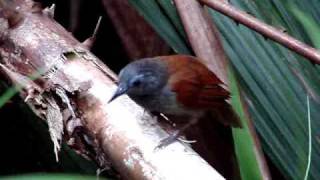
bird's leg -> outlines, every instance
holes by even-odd
[[[171,121],[169,117],[162,113],[159,113],[159,116],[164,120],[165,120],[166,123],[174,127],[177,125],[172,121]]]
[[[159,144],[160,145],[157,145],[155,149],[160,149],[165,147],[169,145],[174,142],[174,141],[178,139],[178,138],[181,134],[182,133],[191,126],[197,123],[198,119],[199,118],[192,118],[190,121],[177,130],[176,130],[167,137],[161,140]]]

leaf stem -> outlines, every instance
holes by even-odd
[[[312,136],[311,127],[311,119],[310,106],[309,97],[307,94],[307,101],[308,117],[308,144],[309,142],[308,149],[308,160],[306,169],[305,173],[304,180],[307,180],[308,178],[308,177],[310,170],[311,163],[312,147],[312,138],[311,134]]]

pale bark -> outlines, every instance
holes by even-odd
[[[224,179],[196,153],[186,145],[176,142],[163,149],[158,150],[154,149],[161,139],[165,138],[168,134],[160,128],[155,119],[151,117],[126,96],[120,98],[109,104],[107,103],[116,87],[115,82],[116,76],[68,32],[29,0],[17,0],[12,3],[0,3],[0,36],[1,72],[7,76],[9,80],[21,86],[20,94],[37,115],[46,120],[50,119],[54,125],[58,119],[60,125],[60,118],[53,118],[62,116],[64,130],[63,139],[80,153],[93,159],[102,167],[112,164],[124,179],[170,179],[174,180],[181,179]],[[40,72],[35,81],[30,80],[30,75]],[[51,130],[56,128],[58,134],[61,127],[52,125]]]

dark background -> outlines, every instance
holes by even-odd
[[[77,155],[65,145],[60,153],[60,163],[56,162],[53,150],[53,146],[51,142],[46,124],[35,116],[31,111],[20,99],[18,94],[0,109],[0,114],[2,125],[0,128],[0,176],[6,175],[39,172],[71,172],[87,174],[95,174],[95,164],[82,158]],[[103,17],[100,28],[97,35],[97,39],[91,51],[116,72],[122,67],[129,62],[129,58],[123,48],[120,40],[110,20],[106,15],[100,0],[95,0],[85,1],[79,0],[80,6],[78,17],[79,20],[77,26],[72,30],[70,28],[70,1],[61,0],[53,1],[46,0],[44,1],[39,1],[44,7],[56,3],[55,19],[68,30],[73,31],[73,35],[80,41],[84,41],[86,38],[90,37],[94,29],[99,16]],[[0,86],[0,94],[3,94],[9,86],[1,81]],[[81,163],[76,162],[81,160]]]

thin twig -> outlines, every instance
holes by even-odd
[[[308,118],[308,160],[305,174],[304,179],[305,180],[309,179],[308,178],[309,173],[311,164],[312,147],[312,139],[311,132],[312,134],[311,129],[311,119],[310,106],[309,97],[307,94],[307,102]]]
[[[91,49],[93,45],[96,40],[96,38],[98,31],[99,30],[102,18],[102,16],[99,16],[98,20],[92,35],[90,36],[92,37],[87,38],[82,44],[89,49]]]
[[[262,22],[256,18],[249,14],[236,8],[231,5],[220,0],[199,0],[199,1],[213,9],[225,15],[246,26],[251,29],[256,31],[264,36],[273,40],[281,44],[299,54],[305,57],[314,63],[320,64],[320,53],[314,48],[294,38],[274,27]]]
[[[99,30],[102,18],[102,16],[99,16],[96,26],[92,35],[92,38],[96,39],[96,37],[98,30]]]

